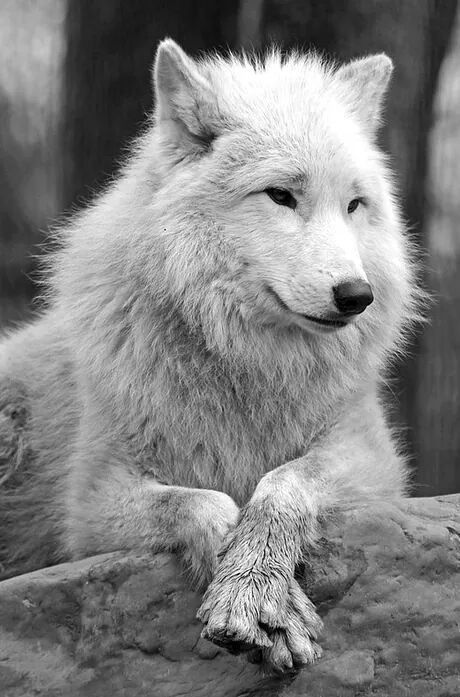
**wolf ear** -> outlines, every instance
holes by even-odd
[[[179,144],[191,146],[195,149],[206,149],[216,136],[216,119],[217,107],[215,97],[210,84],[197,63],[184,52],[177,43],[170,39],[165,39],[158,46],[153,70],[155,97],[155,114],[157,123],[167,125],[169,137],[174,139]]]
[[[336,76],[346,88],[348,101],[362,124],[371,136],[375,135],[379,125],[383,99],[385,95],[393,69],[393,62],[387,55],[382,53],[353,61],[338,69]]]

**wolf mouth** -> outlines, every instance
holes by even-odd
[[[316,317],[305,314],[293,312],[284,301],[272,287],[266,284],[265,288],[267,292],[277,303],[284,311],[298,315],[307,320],[326,327],[337,328],[342,328],[346,326],[348,322],[337,319],[328,319]]]
[[[335,319],[333,320],[329,320],[322,318],[315,317],[305,314],[300,315],[308,320],[324,326],[328,326],[332,327],[341,328],[346,326],[347,322]]]

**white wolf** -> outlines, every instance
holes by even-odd
[[[62,560],[122,548],[180,551],[198,581],[211,580],[200,613],[208,639],[239,649],[262,647],[266,662],[281,669],[313,660],[320,653],[315,640],[321,623],[293,576],[296,564],[315,541],[318,516],[332,508],[382,496],[396,497],[405,491],[406,468],[386,424],[379,393],[385,371],[415,313],[413,267],[385,162],[375,143],[381,105],[393,65],[384,54],[361,59],[339,68],[325,64],[315,55],[269,53],[264,59],[210,57],[194,61],[169,39],[158,48],[154,70],[156,97],[154,116],[117,181],[61,233],[61,247],[51,260],[48,308],[35,322],[4,338],[0,348],[1,388],[0,452],[4,478],[0,495],[1,549],[6,575]]]

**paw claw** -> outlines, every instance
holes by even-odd
[[[209,618],[210,612],[209,608],[206,608],[202,605],[198,610],[195,617],[203,623],[207,623]]]
[[[295,666],[299,667],[311,664],[321,657],[322,651],[318,644],[314,642],[310,642],[303,645],[303,649],[293,654],[294,662]]]

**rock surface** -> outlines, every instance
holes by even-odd
[[[194,617],[201,597],[185,588],[174,555],[160,554],[150,558],[113,553],[41,570],[0,583],[0,697],[119,697],[301,697],[351,697],[357,695],[376,695],[388,697],[460,697],[460,495],[424,499],[408,499],[399,504],[379,504],[341,514],[328,524],[321,550],[306,564],[303,584],[317,604],[326,625],[321,642],[325,652],[318,664],[284,677],[267,676],[243,657],[232,656],[199,638],[201,627]]]

